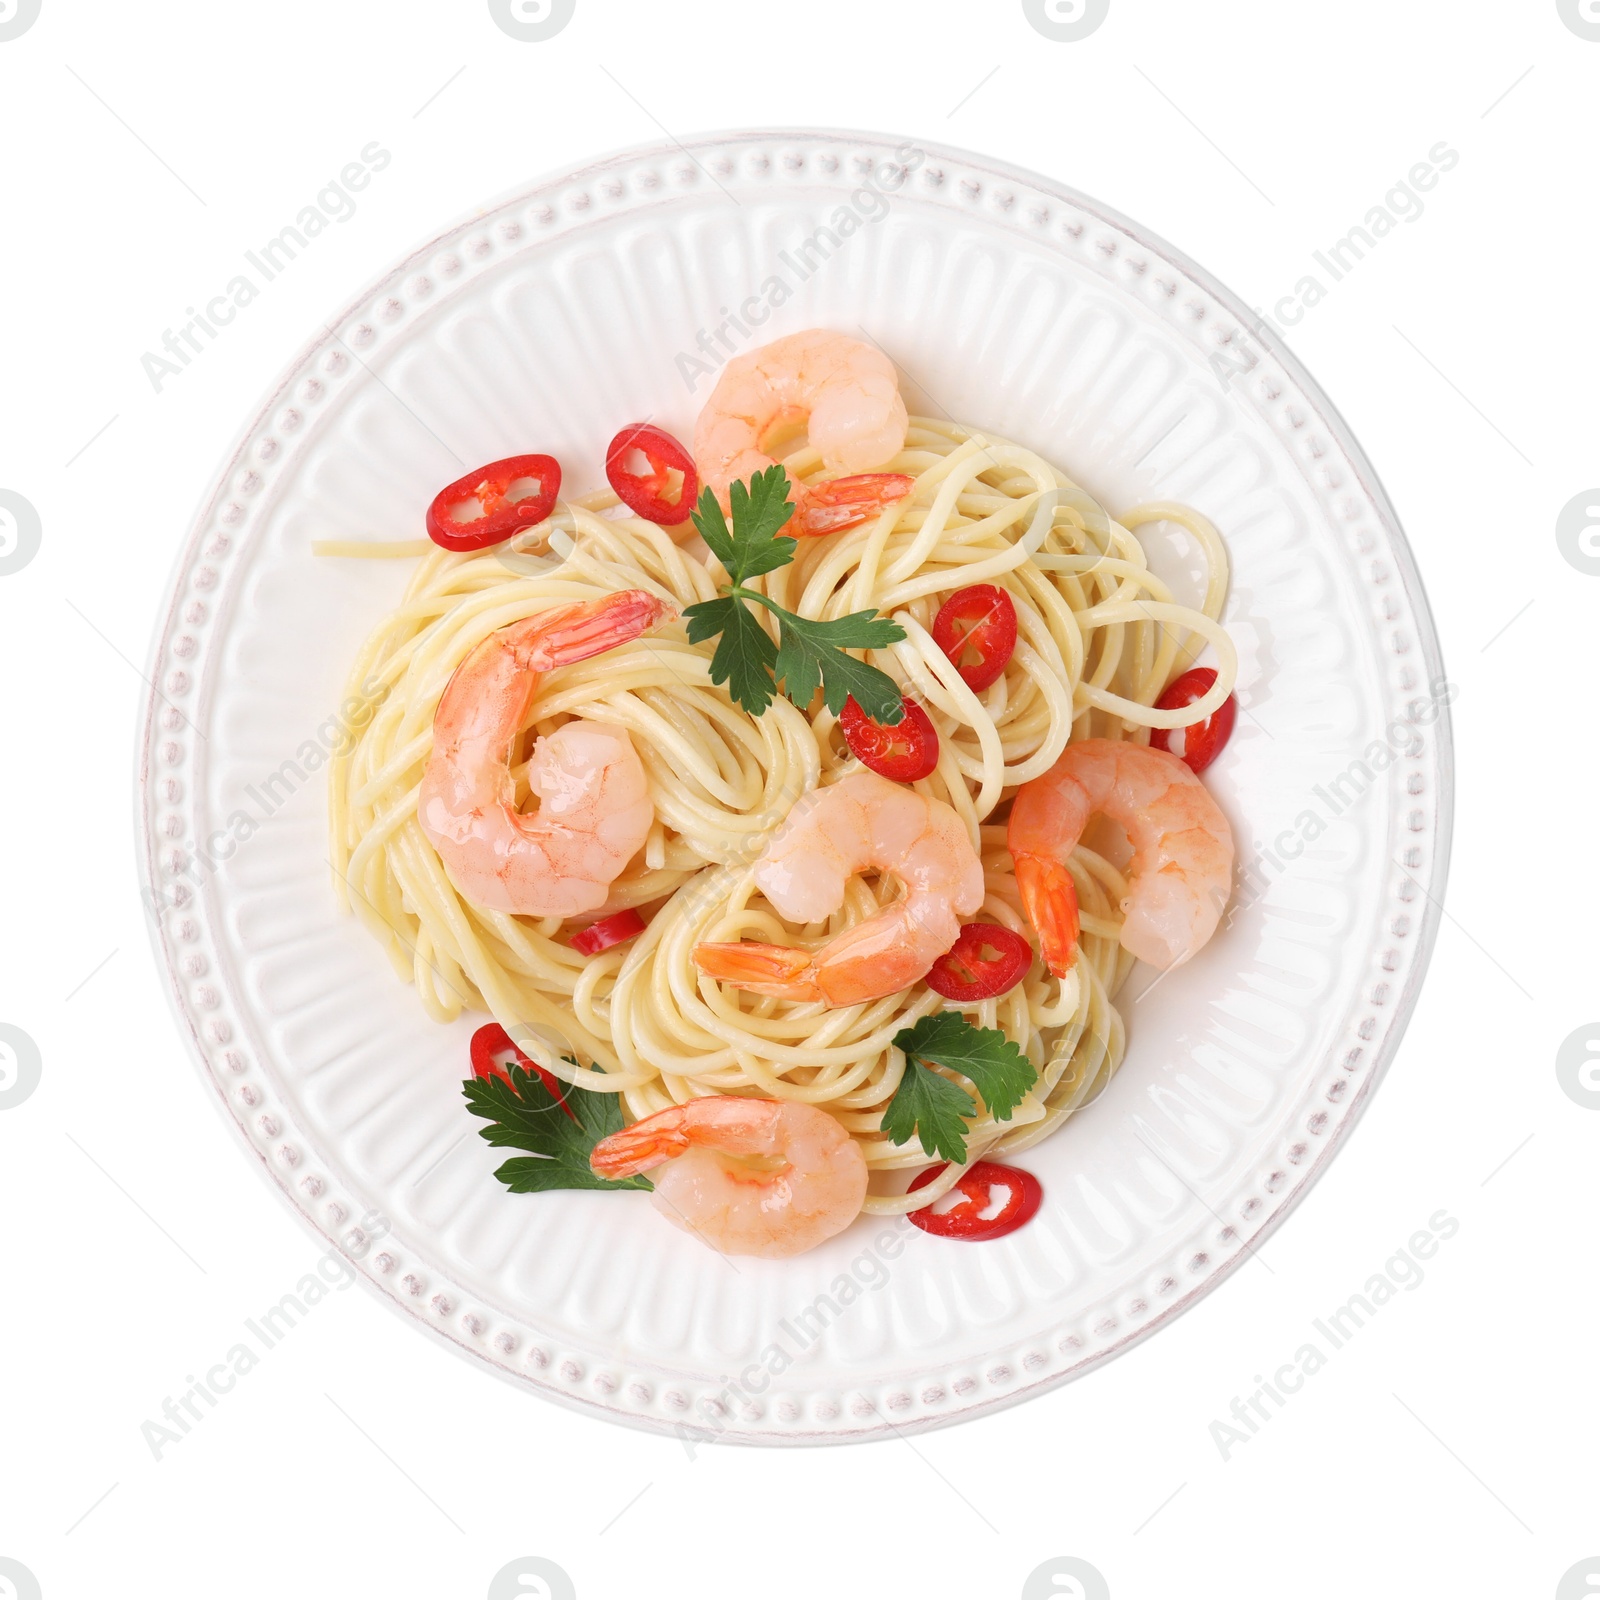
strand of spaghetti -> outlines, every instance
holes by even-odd
[[[985,449],[985,442],[975,435],[941,457],[937,456],[917,474],[917,481],[904,506],[928,505],[926,519],[941,525],[949,519],[962,485],[972,474],[956,478],[952,485],[949,480]],[[878,579],[878,569],[897,521],[881,517],[863,541],[854,580],[849,592],[848,609],[856,610],[868,608]],[[907,465],[921,464],[910,460]]]
[[[978,822],[995,808],[1002,790],[1004,758],[1000,737],[992,719],[986,715],[974,691],[963,681],[955,667],[913,617],[903,613],[896,617],[908,634],[904,643],[891,647],[895,658],[922,694],[955,719],[972,727],[978,738],[981,762],[967,764],[957,750],[953,752],[966,777],[977,777],[980,787],[971,807],[969,830],[976,845]]]
[[[960,552],[953,552],[959,566],[959,586],[988,582],[1026,564],[1041,546],[1053,526],[1055,507],[1050,490],[1042,491],[1032,509],[1032,518],[1023,537],[987,555],[975,560],[959,560]],[[877,597],[880,609],[895,609],[914,599],[951,588],[950,575],[941,569],[903,580]]]
[[[1190,725],[1215,711],[1233,689],[1237,674],[1237,656],[1231,640],[1222,625],[1188,608],[1155,602],[1136,601],[1131,604],[1114,601],[1088,612],[1090,626],[1112,626],[1145,620],[1186,622],[1212,646],[1218,658],[1217,680],[1206,694],[1187,707],[1172,711],[1161,711],[1148,704],[1104,691],[1100,686],[1081,685],[1080,692],[1088,703],[1141,726],[1168,728]]]
[[[1031,479],[1039,495],[1057,485],[1057,473],[1041,459],[1016,447],[984,441],[978,450],[964,459],[942,484],[927,517],[906,548],[891,561],[879,585],[893,592],[896,585],[904,585],[925,566],[955,509],[955,500],[964,487],[985,472],[1015,464]],[[979,524],[977,533],[983,537],[1021,514],[1015,503],[995,512],[993,518]]]

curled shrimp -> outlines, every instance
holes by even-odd
[[[726,511],[729,486],[775,464],[765,448],[781,434],[803,423],[827,470],[844,475],[817,485],[797,487],[796,511],[785,533],[809,537],[860,525],[910,493],[915,481],[906,475],[869,471],[893,459],[903,449],[909,420],[892,362],[875,347],[833,332],[814,329],[783,338],[738,357],[727,365],[699,416],[694,435],[695,467]]]
[[[615,1179],[654,1169],[652,1202],[664,1216],[724,1254],[781,1258],[805,1252],[845,1229],[861,1211],[869,1175],[858,1145],[832,1115],[807,1104],[731,1096],[698,1098],[650,1116],[596,1143],[589,1161],[597,1176]]]
[[[542,801],[537,815],[518,811],[509,759],[545,672],[586,659],[635,638],[669,614],[669,607],[646,592],[632,589],[593,601],[542,611],[485,638],[461,663],[445,689],[434,719],[432,753],[424,774],[418,804],[418,818],[458,891],[477,906],[516,914],[570,917],[602,906],[610,885],[645,842],[655,815],[644,769],[625,728],[577,718],[536,743],[528,771],[530,788]]]
[[[693,953],[697,966],[712,979],[758,993],[838,1007],[871,1001],[897,992],[919,980],[960,935],[959,917],[975,914],[985,898],[983,870],[967,832],[953,808],[868,771],[857,771],[831,786],[803,796],[767,846],[754,870],[756,884],[783,918],[801,924],[816,922],[840,909],[849,877],[869,869],[896,875],[906,888],[904,896],[815,950],[753,942],[699,944]]]
[[[1139,959],[1165,969],[1190,959],[1213,935],[1230,894],[1234,847],[1229,823],[1202,783],[1182,760],[1165,752],[1120,741],[1093,739],[1070,745],[1049,772],[1022,785],[1014,798],[1007,836],[1024,908],[1039,938],[1043,959],[1051,972],[1062,977],[1074,962],[1079,933],[1077,895],[1066,863],[1092,814],[1101,813],[1124,827],[1134,848],[1120,944]]]

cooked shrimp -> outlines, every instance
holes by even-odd
[[[446,687],[435,716],[433,748],[421,786],[417,816],[457,889],[471,902],[489,909],[536,916],[573,916],[602,906],[610,885],[644,844],[655,815],[642,763],[623,727],[577,719],[536,742],[529,768],[529,786],[542,802],[536,815],[518,812],[509,761],[544,672],[591,657],[636,637],[669,614],[669,608],[646,592],[632,589],[594,601],[542,611],[483,640],[462,662]]]
[[[920,979],[960,935],[959,917],[975,914],[985,897],[983,869],[963,824],[951,807],[863,769],[802,798],[765,849],[754,870],[756,884],[783,918],[805,925],[839,910],[850,876],[869,869],[894,874],[907,889],[904,896],[814,951],[748,941],[697,945],[695,963],[711,978],[753,992],[838,1007],[871,1001],[900,991]]]
[[[1212,937],[1230,893],[1234,848],[1228,821],[1201,782],[1183,761],[1168,753],[1120,741],[1093,739],[1070,745],[1049,772],[1022,785],[1015,796],[1008,829],[1008,841],[1025,910],[1040,939],[1042,956],[1052,973],[1063,976],[1074,962],[1079,932],[1077,896],[1066,863],[1092,814],[1101,813],[1124,827],[1134,848],[1120,944],[1139,959],[1165,969],[1190,959]]]
[[[858,525],[910,493],[914,480],[903,475],[869,471],[893,459],[903,449],[909,420],[892,362],[875,347],[833,332],[812,329],[776,341],[730,361],[701,412],[694,433],[694,460],[702,481],[710,486],[726,511],[729,486],[775,464],[765,448],[780,434],[805,423],[811,445],[821,453],[826,470],[844,476],[797,491],[797,510],[786,531],[805,537]]]
[[[846,1228],[860,1212],[867,1188],[868,1168],[857,1144],[833,1116],[807,1104],[719,1095],[668,1108],[598,1142],[590,1155],[594,1173],[613,1180],[655,1168],[653,1203],[664,1216],[722,1253],[777,1258],[804,1253]]]

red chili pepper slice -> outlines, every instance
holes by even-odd
[[[591,956],[635,937],[645,930],[646,923],[637,910],[629,908],[595,922],[571,936],[568,942],[571,948],[586,956]]]
[[[938,611],[932,630],[933,640],[956,667],[966,686],[980,693],[999,679],[1015,650],[1018,626],[1015,604],[1006,590],[987,584],[969,586],[954,593]]]
[[[924,980],[939,994],[958,1003],[978,1001],[1008,993],[1026,975],[1033,961],[1033,948],[1024,936],[999,924],[974,922],[963,925],[956,943],[933,963]]]
[[[505,541],[520,531],[544,521],[552,511],[561,486],[561,468],[553,456],[529,453],[492,462],[457,480],[440,491],[428,508],[425,521],[430,539],[444,548],[458,552],[476,551]],[[537,487],[511,495],[526,480],[537,480]],[[476,514],[462,518],[454,514],[476,504]]]
[[[565,1087],[551,1073],[527,1056],[499,1023],[489,1023],[476,1030],[470,1044],[470,1057],[474,1076],[480,1078],[498,1077],[510,1086],[512,1078],[498,1058],[510,1052],[524,1071],[537,1075],[550,1095],[560,1103],[570,1118],[576,1119],[565,1097]]]
[[[940,745],[937,729],[921,706],[911,701],[903,701],[903,718],[898,724],[888,726],[873,721],[852,697],[847,698],[840,716],[840,726],[849,749],[870,770],[895,782],[910,783],[929,776],[938,765]]]
[[[1042,1189],[1036,1177],[1025,1170],[998,1163],[978,1161],[962,1176],[952,1191],[963,1199],[942,1213],[930,1207],[908,1213],[910,1222],[934,1236],[977,1242],[995,1239],[1020,1228],[1036,1214],[1042,1201]],[[945,1168],[945,1163],[922,1172],[909,1186],[913,1191],[931,1183]],[[984,1215],[995,1204],[995,1189],[1008,1191],[993,1215]]]
[[[1152,729],[1150,744],[1154,748],[1176,754],[1197,774],[1210,765],[1225,747],[1234,729],[1237,711],[1236,698],[1231,692],[1218,708],[1202,721],[1178,729]],[[1183,674],[1170,685],[1156,703],[1157,710],[1181,709],[1201,699],[1216,684],[1217,672],[1210,668],[1195,668]],[[1183,739],[1182,752],[1171,751],[1171,740],[1175,734]]]
[[[689,519],[699,491],[699,480],[692,457],[679,442],[663,430],[650,424],[633,424],[621,429],[608,446],[605,471],[609,482],[621,500],[638,515],[660,525],[675,526]],[[635,452],[643,456],[649,470],[640,473],[631,466]],[[674,475],[681,477],[674,490]]]

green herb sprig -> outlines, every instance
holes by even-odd
[[[469,1111],[488,1122],[478,1133],[493,1147],[512,1147],[533,1153],[503,1162],[494,1175],[514,1193],[542,1192],[563,1189],[613,1190],[653,1188],[649,1180],[639,1175],[612,1181],[597,1176],[589,1166],[590,1154],[599,1141],[624,1127],[619,1095],[569,1088],[564,1103],[551,1094],[538,1076],[514,1062],[508,1065],[509,1081],[497,1075],[466,1080],[463,1087]]]
[[[786,697],[803,710],[821,687],[828,710],[837,716],[851,696],[874,722],[894,726],[904,715],[902,693],[889,675],[845,653],[850,649],[878,649],[906,638],[902,627],[870,609],[827,621],[800,617],[748,586],[747,581],[791,563],[798,541],[779,532],[794,514],[787,472],[777,464],[751,477],[749,487],[737,480],[730,488],[731,530],[710,488],[703,492],[691,520],[732,579],[719,598],[690,605],[683,611],[691,643],[720,636],[709,670],[714,684],[727,684],[732,699],[754,716],[768,709],[781,681]],[[753,603],[776,617],[780,636],[775,644],[749,607]]]
[[[977,1115],[977,1107],[968,1091],[932,1068],[941,1066],[962,1075],[976,1087],[992,1117],[1005,1122],[1037,1080],[1038,1073],[1021,1049],[997,1029],[978,1029],[958,1012],[942,1011],[920,1017],[912,1027],[898,1030],[891,1043],[906,1054],[906,1070],[880,1125],[893,1144],[906,1144],[915,1134],[926,1152],[960,1164],[967,1160],[967,1119]]]

